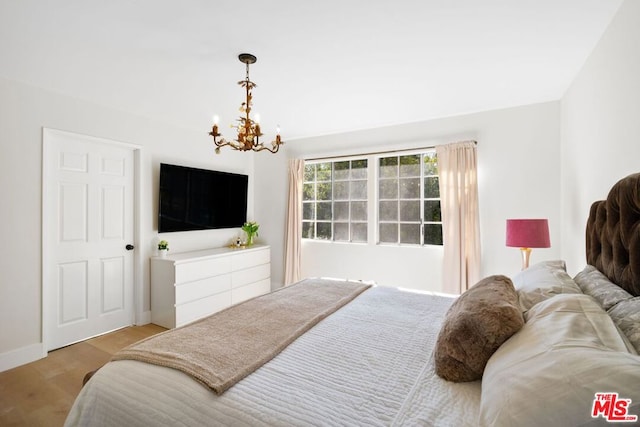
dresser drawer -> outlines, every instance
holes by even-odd
[[[189,323],[198,319],[212,314],[230,306],[232,302],[231,294],[230,290],[222,293],[207,297],[180,305],[176,305],[175,312],[176,327]]]
[[[262,245],[256,245],[246,249],[228,248],[212,248],[187,252],[172,253],[163,258],[153,257],[150,264],[151,294],[151,318],[153,322],[168,328],[178,327],[218,312],[236,303],[270,292],[271,288],[270,277],[270,247]]]
[[[223,275],[211,277],[197,281],[179,284],[181,283],[176,284],[175,291],[175,301],[176,305],[182,304],[209,296],[217,294],[231,289],[231,274],[223,274]]]
[[[270,276],[270,264],[265,264],[253,267],[238,271],[231,272],[231,278],[232,288],[236,288],[239,287],[271,277]]]
[[[271,282],[268,278],[263,280],[240,287],[232,289],[232,303],[236,304],[249,299],[255,297],[268,293],[271,289]]]
[[[231,272],[231,262],[230,257],[219,257],[184,263],[175,264],[175,283],[182,283],[194,281],[217,275],[225,274]]]
[[[231,257],[232,261],[232,270],[240,270],[259,265],[269,263],[270,261],[270,248],[258,250],[254,250],[244,253],[236,254]]]

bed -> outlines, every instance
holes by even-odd
[[[572,279],[561,261],[541,262],[511,278],[493,276],[475,286],[460,298],[373,286],[363,289],[331,313],[324,311],[296,337],[260,362],[259,366],[219,389],[207,381],[187,374],[166,362],[148,363],[132,357],[112,361],[97,371],[80,392],[66,420],[66,426],[197,426],[201,425],[266,426],[355,426],[598,425],[612,421],[632,422],[640,412],[640,196],[640,173],[624,178],[613,187],[606,201],[596,202],[591,209],[587,226],[587,267]],[[475,366],[475,373],[456,383],[442,378],[442,360]],[[486,289],[493,296],[497,287],[505,291],[504,302],[478,305],[478,290]],[[484,319],[495,308],[517,320],[506,336],[503,318]],[[311,280],[295,285],[299,291],[306,286],[340,286],[340,281]],[[487,330],[503,335],[488,351]],[[269,333],[269,322],[259,322],[265,328],[251,331],[252,335]],[[197,323],[182,328],[193,334],[205,325]],[[250,301],[231,308],[237,310],[260,302]],[[486,352],[478,377],[477,358]],[[152,339],[141,346],[162,346]],[[486,325],[488,329],[469,330],[469,326]],[[215,352],[204,344],[197,350]],[[479,333],[481,342],[469,338]]]

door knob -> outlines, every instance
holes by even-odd
[[[129,250],[129,251],[134,249],[134,246],[130,244],[127,244],[125,248],[127,249],[125,250]]]

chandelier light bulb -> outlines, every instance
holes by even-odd
[[[259,114],[255,114],[254,117],[254,122],[258,124],[260,123],[260,116]]]
[[[219,117],[218,115],[214,115],[212,119],[214,125],[218,125],[219,123]]]

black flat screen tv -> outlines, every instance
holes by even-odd
[[[246,221],[248,180],[248,175],[237,174],[161,163],[160,168],[159,191],[159,220],[158,227],[160,233],[209,229],[232,228],[241,227]]]

